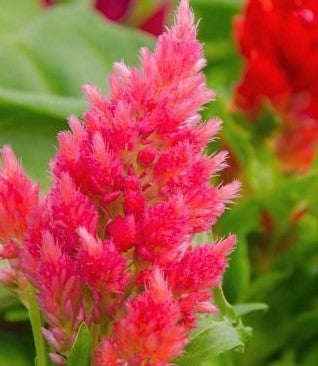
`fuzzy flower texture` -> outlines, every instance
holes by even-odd
[[[220,152],[210,157],[204,154],[204,147],[219,131],[220,121],[215,119],[202,124],[198,111],[213,98],[213,93],[206,88],[204,75],[200,72],[205,64],[201,45],[196,39],[196,25],[187,1],[183,0],[178,9],[175,25],[160,37],[153,54],[147,48],[140,51],[141,68],[131,68],[122,63],[114,64],[114,74],[110,75],[111,95],[107,100],[92,86],[84,87],[89,106],[81,121],[73,116],[69,118],[70,131],[61,132],[58,137],[59,147],[56,155],[51,162],[52,188],[44,197],[38,198],[38,187],[26,177],[9,147],[2,149],[3,166],[0,178],[0,239],[3,246],[0,254],[9,264],[0,277],[10,288],[21,293],[27,280],[32,284],[47,322],[43,335],[56,352],[49,355],[57,365],[65,364],[81,322],[85,322],[92,333],[94,348],[92,364],[97,366],[134,365],[171,365],[174,359],[181,355],[189,339],[189,333],[196,325],[196,315],[215,312],[211,297],[211,289],[219,284],[227,264],[227,257],[235,244],[235,236],[231,235],[220,241],[197,246],[192,244],[195,234],[208,231],[236,195],[239,185],[236,181],[227,185],[211,186],[210,178],[225,167],[226,152]]]
[[[264,99],[268,99],[282,118],[283,123],[277,147],[279,155],[288,170],[306,170],[311,164],[318,149],[318,10],[318,0],[249,0],[244,14],[237,18],[235,25],[236,38],[240,49],[246,61],[245,73],[236,91],[235,103],[252,117],[258,116]]]

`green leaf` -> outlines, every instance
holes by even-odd
[[[76,338],[74,343],[69,357],[66,366],[90,366],[91,348],[91,338],[90,333],[85,323],[82,323],[80,327]]]
[[[12,145],[18,156],[22,158],[22,163],[29,175],[34,179],[39,180],[42,185],[42,189],[46,189],[49,183],[48,162],[54,151],[54,145],[56,145],[56,136],[59,130],[66,128],[66,123],[49,118],[45,119],[40,117],[30,116],[26,114],[23,122],[16,118],[12,119],[0,119],[0,146],[8,143]]]
[[[200,320],[198,329],[192,337],[190,343],[186,348],[186,354],[182,357],[176,360],[175,359],[176,364],[183,366],[201,365],[205,361],[209,360],[227,351],[235,349],[242,350],[244,349],[244,343],[246,336],[249,336],[250,329],[240,327],[233,327],[231,323],[227,320],[221,321],[214,321],[212,317],[208,316],[207,318]]]
[[[32,19],[41,10],[40,5],[40,1],[36,0],[9,0],[0,0],[1,9],[0,14],[0,35],[7,34],[18,29],[28,21]]]
[[[42,93],[46,96],[71,96],[81,99],[82,92],[81,88],[84,83],[93,83],[105,90],[106,84],[106,76],[112,68],[113,62],[123,60],[129,63],[136,63],[138,55],[137,51],[141,46],[152,45],[152,39],[143,33],[133,29],[126,28],[105,20],[99,16],[97,12],[81,3],[76,2],[55,7],[47,11],[42,11],[39,16],[34,17],[17,31],[0,39],[0,85],[3,89],[24,91],[30,99],[30,92]],[[11,0],[3,0],[7,6]]]
[[[198,319],[198,328],[192,333],[190,343],[186,346],[185,355],[175,360],[175,363],[182,366],[202,365],[209,364],[210,360],[228,351],[233,350],[244,351],[245,343],[251,338],[252,329],[243,325],[238,315],[233,307],[229,304],[225,298],[221,288],[214,288],[214,301],[220,312],[218,315],[211,315]]]
[[[73,114],[79,115],[83,112],[85,105],[84,99],[72,97],[44,94],[39,92],[15,90],[13,89],[0,88],[0,107],[2,110],[2,118],[16,116],[18,117],[23,114],[30,114],[41,115],[48,116],[45,118],[55,118],[60,120],[64,120],[66,116]]]
[[[263,310],[264,311],[268,310],[268,305],[263,303],[248,303],[244,304],[240,304],[236,305],[233,306],[236,312],[239,316],[242,316],[251,313],[251,312]]]

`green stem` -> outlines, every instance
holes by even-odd
[[[215,304],[219,309],[223,315],[227,316],[232,322],[234,324],[238,322],[239,318],[235,310],[232,305],[230,305],[226,298],[224,294],[221,286],[219,285],[219,286],[214,288],[213,292],[214,296],[214,300]]]
[[[45,341],[43,337],[41,327],[42,329],[42,318],[38,303],[35,296],[33,287],[30,284],[28,294],[29,314],[33,335],[36,353],[36,358],[35,362],[36,366],[48,366],[47,352],[46,347]]]

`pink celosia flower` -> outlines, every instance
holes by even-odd
[[[14,241],[17,245],[22,243],[27,227],[27,222],[31,214],[33,209],[37,203],[38,197],[38,185],[32,183],[24,174],[22,169],[17,161],[11,148],[6,145],[1,152],[3,166],[0,172],[0,195],[1,199],[0,204],[0,241],[4,244],[9,244],[10,241]]]
[[[168,285],[159,269],[155,267],[152,272],[150,280],[144,292],[126,303],[126,310],[127,314],[118,321],[114,323],[114,334],[112,338],[105,338],[95,353],[96,360],[96,364],[101,366],[130,365],[139,365],[147,363],[149,365],[168,365],[167,361],[181,355],[184,346],[187,342],[187,333],[185,328],[181,322],[181,314],[178,302],[174,300],[172,292],[169,290]]]
[[[211,288],[219,284],[227,264],[227,257],[235,244],[233,235],[219,242],[196,247],[192,244],[194,235],[209,230],[236,194],[239,187],[237,181],[226,185],[212,186],[209,178],[224,168],[227,154],[223,152],[210,156],[204,155],[204,147],[220,129],[220,121],[215,119],[203,124],[198,112],[214,95],[207,88],[201,71],[205,64],[202,47],[196,39],[196,26],[187,1],[183,0],[179,7],[175,26],[160,37],[154,53],[146,49],[141,49],[141,68],[130,68],[122,63],[114,64],[115,73],[111,77],[111,96],[106,100],[93,86],[85,86],[85,93],[90,104],[81,121],[74,116],[69,119],[70,131],[59,133],[59,149],[51,164],[53,183],[51,190],[31,209],[22,211],[23,229],[7,231],[4,249],[8,256],[16,255],[9,245],[19,232],[24,248],[18,252],[19,262],[27,277],[33,284],[49,327],[42,332],[57,353],[49,355],[56,364],[63,364],[67,358],[81,322],[85,321],[98,344],[93,357],[95,365],[170,365],[173,359],[181,354],[187,342],[190,329],[196,326],[196,314],[216,311],[211,299]],[[7,201],[1,198],[2,206]]]
[[[83,299],[82,296],[83,290],[81,280],[77,272],[76,263],[73,258],[63,251],[48,232],[44,232],[41,246],[40,263],[35,281],[39,292],[39,300],[43,310],[51,326],[50,331],[44,329],[43,332],[50,345],[63,354],[70,349],[75,338],[77,329],[84,319]]]
[[[12,286],[17,285],[19,288],[19,281],[21,286],[24,282],[24,277],[20,272],[17,261],[18,255],[26,233],[30,217],[37,204],[39,187],[28,179],[25,175],[21,167],[15,157],[11,147],[4,146],[1,153],[2,159],[2,168],[0,172],[0,244],[2,244],[2,248],[0,248],[0,258],[7,259],[8,266],[0,270],[0,281]]]
[[[111,315],[116,305],[116,300],[121,300],[121,294],[123,294],[130,277],[130,272],[126,269],[127,265],[127,261],[120,255],[111,241],[101,242],[89,234],[84,228],[80,228],[79,233],[82,246],[78,254],[77,260],[79,267],[79,272],[83,282],[90,289],[93,302],[92,313],[92,319],[97,323],[103,323],[106,315]]]

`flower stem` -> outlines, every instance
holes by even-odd
[[[215,304],[219,309],[223,315],[227,316],[232,322],[234,324],[236,324],[239,320],[239,318],[234,309],[232,305],[231,306],[225,297],[225,296],[221,286],[217,286],[219,287],[215,287],[213,292],[214,294],[214,300]]]
[[[29,316],[31,324],[33,335],[36,353],[35,366],[48,366],[47,354],[46,345],[42,333],[41,329],[42,325],[42,318],[38,303],[35,296],[33,287],[30,284],[28,292]]]

